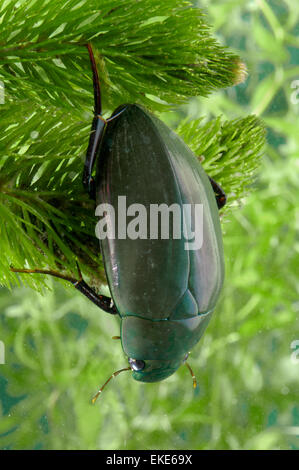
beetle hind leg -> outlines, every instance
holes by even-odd
[[[223,208],[225,205],[227,201],[227,197],[225,193],[221,187],[215,180],[210,177],[209,178],[210,182],[214,191],[217,204],[219,210]]]

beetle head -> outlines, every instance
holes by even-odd
[[[134,379],[138,381],[147,382],[155,382],[163,380],[173,374],[178,368],[181,364],[185,364],[189,370],[191,374],[193,381],[193,387],[196,388],[197,384],[196,379],[191,368],[187,362],[189,354],[188,352],[180,361],[174,360],[173,361],[149,360],[145,361],[131,358],[129,358],[129,363],[130,367],[124,368],[117,371],[112,374],[105,383],[99,390],[93,398],[91,403],[94,403],[102,392],[105,387],[110,381],[111,379],[115,377],[119,374],[124,371],[132,370],[132,374]]]
[[[145,382],[156,382],[161,381],[165,379],[174,373],[180,366],[184,361],[184,357],[180,360],[167,361],[159,360],[146,360],[146,361],[129,358],[129,364],[131,368],[133,378],[138,381]]]

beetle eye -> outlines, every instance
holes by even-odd
[[[143,370],[145,366],[145,362],[142,360],[138,360],[130,358],[129,357],[129,362],[130,366],[133,371],[139,371]]]

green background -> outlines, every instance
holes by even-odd
[[[110,384],[94,407],[90,403],[91,396],[113,371],[127,365],[119,343],[110,337],[119,333],[117,320],[105,315],[78,293],[62,283],[52,282],[53,289],[41,295],[27,288],[16,288],[11,292],[4,288],[0,289],[0,338],[6,346],[6,364],[0,366],[0,448],[27,449],[299,449],[299,405],[298,401],[299,353],[296,361],[291,361],[291,342],[299,340],[298,301],[298,239],[295,234],[298,223],[298,124],[299,94],[292,86],[299,77],[298,52],[298,29],[299,6],[293,1],[276,1],[206,0],[198,3],[205,9],[219,41],[239,53],[248,66],[249,76],[245,83],[205,98],[191,100],[174,112],[162,114],[164,120],[175,127],[184,116],[212,118],[221,114],[228,119],[240,118],[253,113],[263,118],[267,128],[267,144],[253,192],[222,219],[226,262],[226,277],[225,286],[213,319],[202,341],[193,351],[189,361],[200,385],[194,392],[191,378],[186,368],[182,368],[173,376],[159,384],[142,384],[132,381],[129,374],[123,374]]]

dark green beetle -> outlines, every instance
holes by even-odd
[[[171,236],[167,239],[143,237],[134,239],[126,237],[105,238],[100,241],[105,270],[112,298],[98,295],[80,278],[76,280],[52,271],[32,270],[16,270],[23,272],[43,272],[66,279],[106,312],[119,315],[121,322],[121,340],[123,349],[129,360],[129,367],[116,372],[105,382],[124,370],[131,370],[135,381],[154,382],[162,380],[174,373],[181,364],[185,363],[189,352],[202,336],[209,322],[223,284],[224,272],[222,237],[218,211],[226,202],[226,197],[219,185],[206,175],[197,158],[178,136],[163,123],[138,105],[129,104],[119,107],[107,121],[101,115],[100,89],[97,71],[91,46],[88,46],[92,66],[95,103],[95,116],[93,120],[83,177],[84,187],[97,204],[108,204],[114,208],[116,218],[121,217],[118,201],[120,196],[126,196],[126,206],[141,204],[149,213],[153,205],[171,208],[173,204],[181,208],[185,205],[202,205],[202,245],[200,249],[186,250],[185,239]],[[96,178],[91,176],[96,165]],[[93,400],[101,393],[103,386]]]
[[[107,279],[115,308],[121,319],[121,339],[124,352],[128,356],[134,379],[145,382],[160,381],[173,374],[186,359],[191,348],[199,341],[209,322],[223,283],[224,269],[222,239],[218,211],[225,203],[225,195],[219,186],[207,176],[196,157],[177,135],[159,120],[137,105],[129,104],[119,107],[108,120],[102,120],[99,83],[91,47],[89,47],[93,73],[95,96],[95,114],[85,168],[84,185],[97,204],[109,204],[115,208],[115,215],[118,219],[118,197],[125,195],[127,206],[141,203],[150,213],[150,205],[165,205],[203,204],[203,244],[199,250],[185,250],[183,239],[118,238],[101,240],[101,247]],[[96,179],[92,180],[91,173],[96,159]]]

